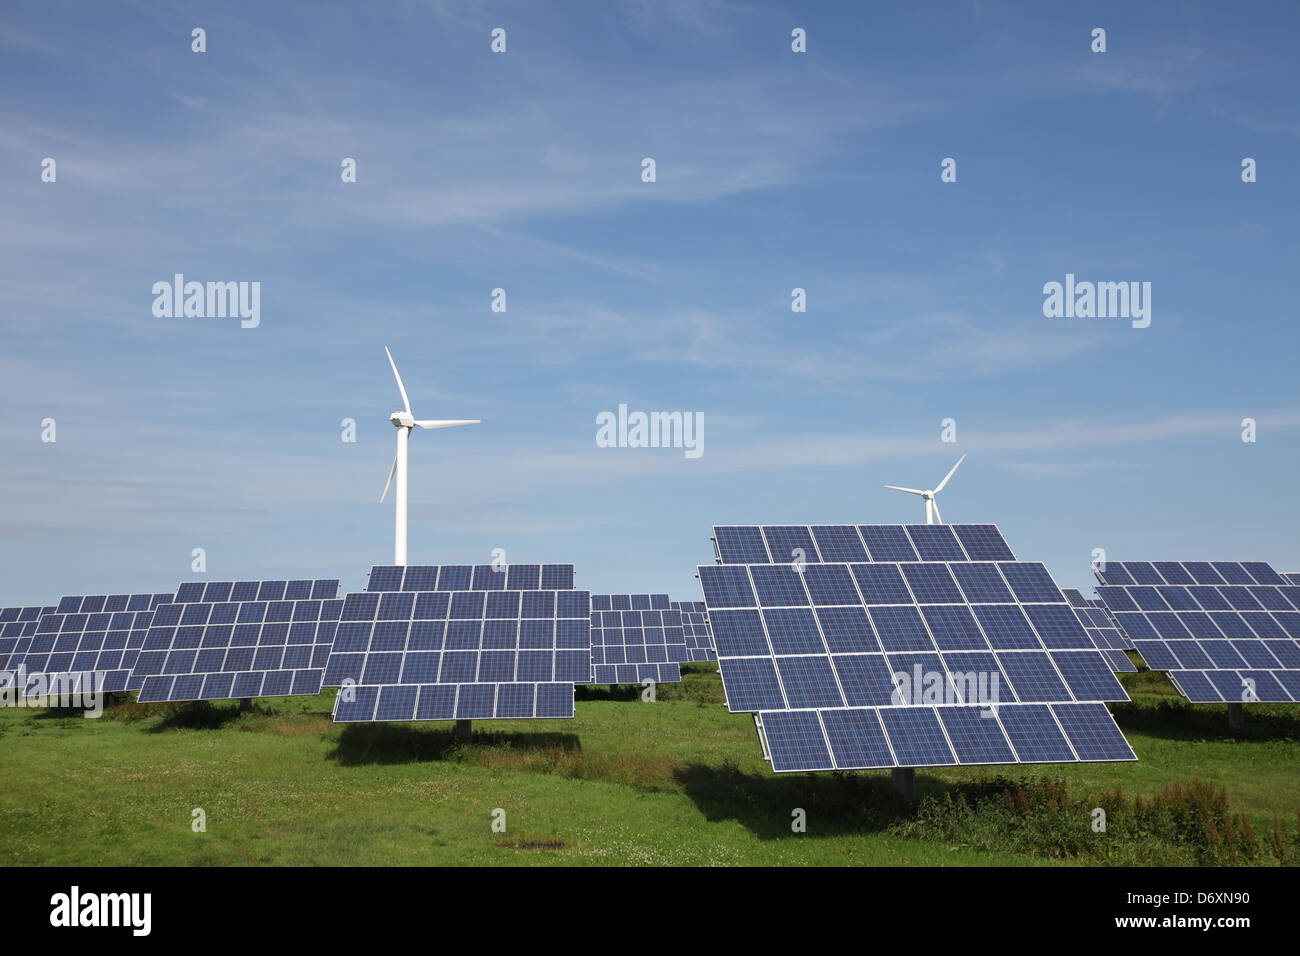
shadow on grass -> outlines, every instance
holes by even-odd
[[[150,733],[161,733],[177,730],[217,730],[250,715],[268,716],[271,712],[256,704],[246,708],[235,706],[215,706],[207,701],[193,701],[178,706],[174,704],[136,704],[131,706],[141,712],[132,716],[136,719],[162,713],[163,719],[146,730]]]
[[[575,701],[639,701],[643,688],[639,685],[575,685]]]
[[[469,745],[457,740],[451,728],[422,727],[397,724],[347,724],[341,732],[336,747],[327,754],[327,758],[338,761],[342,766],[382,765],[444,760],[464,750],[504,748],[516,751],[579,751],[580,743],[577,734],[557,733],[511,733],[474,731]]]
[[[1245,727],[1240,730],[1229,730],[1226,705],[1191,705],[1179,700],[1144,701],[1111,704],[1111,709],[1122,731],[1135,730],[1153,736],[1179,740],[1246,741],[1259,742],[1300,739],[1300,716],[1294,705],[1244,704]]]
[[[880,832],[915,815],[912,807],[890,788],[889,777],[858,774],[748,774],[730,763],[719,767],[691,764],[676,774],[678,784],[710,822],[735,820],[761,839],[779,839],[798,835],[791,830],[794,809],[805,810],[810,828],[819,834]],[[918,786],[923,793],[931,790],[924,778],[918,777]]]

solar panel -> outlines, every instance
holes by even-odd
[[[1100,650],[1042,563],[1017,561],[994,526],[807,525],[818,554],[868,554],[874,561],[824,561],[806,564],[729,562],[738,542],[759,540],[736,525],[722,538],[721,563],[698,568],[730,711],[754,713],[774,772],[944,765],[1136,759],[1103,702],[1129,700],[1113,673],[1108,647]],[[756,526],[770,558],[773,543],[801,540],[785,526]]]
[[[130,678],[140,686],[139,702],[181,701],[315,695],[321,691],[321,679],[343,605],[337,597],[338,579],[300,580],[256,581],[185,582],[170,602],[157,604]]]
[[[41,696],[43,688],[53,693],[116,692],[139,689],[139,682],[131,679],[132,669],[152,619],[152,608],[173,600],[172,592],[131,594],[64,596],[56,606],[40,609],[25,609],[24,637],[14,641],[6,661],[4,647],[10,647],[6,638],[0,636],[0,669],[26,673],[26,693]],[[32,623],[31,612],[40,610],[39,619]],[[0,625],[0,635],[9,631],[8,625]]]
[[[1131,644],[1111,619],[1102,605],[1084,597],[1079,589],[1061,589],[1076,616],[1094,644],[1102,653],[1116,673],[1133,673],[1138,669],[1123,651]]]
[[[1300,702],[1300,589],[1264,562],[1109,562],[1097,571],[1100,599],[1151,670],[1165,670],[1176,688],[1192,702]]]
[[[995,524],[971,524],[967,525],[823,525],[715,526],[713,539],[719,564],[855,562],[924,561],[1015,561],[1015,556]]]
[[[54,613],[55,606],[44,607],[38,606],[16,607],[0,608],[0,689],[9,688],[16,683],[20,668],[24,673],[23,687],[18,692],[24,692],[27,684],[25,662],[42,613]]]
[[[418,592],[474,590],[570,590],[574,588],[575,569],[573,564],[502,564],[498,565],[446,565],[374,566],[368,578],[366,591],[411,591]]]
[[[712,633],[708,620],[705,604],[701,601],[672,601],[671,606],[675,609],[681,611],[688,658],[692,662],[717,660]]]
[[[346,595],[322,685],[341,687],[334,711],[335,722],[350,722],[548,718],[574,716],[574,684],[590,682],[590,592],[563,588],[499,589],[475,580],[477,572],[466,566],[433,566],[425,581],[466,583],[466,588],[417,591],[395,588],[375,589],[382,567],[371,571],[371,589]],[[413,581],[408,567],[402,584]],[[532,573],[516,582],[532,583]]]
[[[634,594],[598,595],[592,594],[590,626],[592,682],[596,684],[638,683],[649,680],[657,682],[681,682],[680,662],[691,660],[687,645],[682,611],[674,608],[668,594]]]

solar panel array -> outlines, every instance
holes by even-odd
[[[402,591],[427,592],[437,591],[546,590],[570,590],[574,588],[575,568],[572,564],[501,564],[497,565],[445,565],[373,566],[368,579],[366,591]]]
[[[1063,593],[1094,644],[1106,656],[1115,672],[1133,673],[1138,669],[1123,651],[1132,645],[1111,618],[1102,602],[1085,598],[1078,589],[1066,588]]]
[[[1287,580],[1289,584],[1300,586],[1300,573],[1283,573],[1282,576]]]
[[[1192,702],[1300,701],[1300,588],[1262,562],[1110,562],[1096,572],[1101,583],[1096,591],[1150,669],[1166,671],[1179,691]]]
[[[420,577],[412,577],[415,566],[406,569],[399,589],[381,566],[371,570],[369,590],[346,595],[323,684],[341,687],[334,709],[335,722],[358,722],[507,718],[562,718],[574,715],[574,685],[591,680],[590,596],[588,591],[537,587],[544,581],[562,581],[563,576],[512,577],[518,565],[506,572],[473,570],[466,579],[462,566],[420,567]],[[492,581],[521,584],[521,588],[497,588]],[[531,566],[569,569],[567,579],[572,584],[572,566]],[[482,587],[452,588],[461,582]]]
[[[37,625],[25,658],[20,664],[27,673],[29,682],[40,681],[56,692],[120,692],[140,689],[140,680],[134,677],[133,669],[153,618],[153,608],[173,600],[173,593],[141,593],[135,594],[64,596],[54,608],[45,609]]]
[[[200,582],[183,582],[171,602],[157,604],[130,678],[140,684],[139,702],[149,702],[313,695],[320,693],[322,676],[343,602],[337,598],[339,579]]]
[[[638,683],[649,680],[657,682],[681,682],[680,663],[690,660],[681,611],[673,608],[668,594],[603,594],[591,596],[591,652],[592,682],[596,684]]]
[[[718,660],[713,645],[712,633],[708,622],[706,606],[703,601],[675,601],[671,602],[673,608],[682,612],[682,619],[689,660],[693,662]]]
[[[730,711],[755,713],[775,772],[965,764],[1061,762],[1136,759],[1103,702],[1129,699],[1043,564],[1017,561],[995,525],[834,525],[806,526],[716,527],[715,541],[721,563],[698,568]]]
[[[715,552],[720,563],[815,563],[824,562],[1016,560],[996,525],[812,525],[714,526]]]
[[[20,668],[25,669],[25,661],[42,613],[53,613],[54,607],[31,606],[0,608],[0,689],[10,688],[16,682]],[[19,688],[19,693],[26,689],[26,680],[23,688]]]

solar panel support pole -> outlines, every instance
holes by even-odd
[[[1244,707],[1241,702],[1229,702],[1227,705],[1227,712],[1228,726],[1230,731],[1237,732],[1243,730],[1245,726]]]
[[[894,768],[891,772],[891,787],[897,792],[908,802],[913,804],[917,803],[916,773],[915,768],[905,767],[901,768]]]
[[[454,735],[457,740],[463,743],[469,743],[472,735],[472,720],[457,720],[455,723]]]

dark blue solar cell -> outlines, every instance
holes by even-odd
[[[822,560],[817,549],[808,526],[763,526],[762,531],[767,543],[768,551],[774,563],[794,563],[807,564]]]
[[[1016,698],[1020,701],[1068,701],[1073,698],[1046,653],[1031,651],[1014,651],[998,654],[998,660]]]
[[[873,652],[882,650],[872,628],[865,609],[859,607],[823,607],[815,609],[828,649],[833,653]]]
[[[571,684],[538,684],[536,698],[536,708],[535,712],[537,717],[572,717],[574,713],[574,691]]]
[[[894,693],[890,701],[894,704],[908,706],[950,703],[956,699],[940,656],[934,653],[902,653],[887,655],[888,665],[891,669],[891,679],[894,685]]]
[[[949,684],[954,688],[961,701],[966,704],[995,705],[1005,700],[1012,700],[1011,694],[1006,691],[1007,683],[993,654],[977,652],[947,652],[942,655],[948,675]]]
[[[378,721],[409,721],[414,719],[418,688],[413,686],[391,685],[381,687],[374,719]]]
[[[1095,572],[1103,585],[1117,586],[1129,585],[1136,583],[1120,562],[1106,562],[1095,566]]]
[[[1175,685],[1188,700],[1194,703],[1215,703],[1220,702],[1224,699],[1203,672],[1197,671],[1170,670],[1169,675]]]
[[[1159,636],[1166,641],[1173,640],[1183,640],[1190,639],[1192,635],[1183,624],[1177,615],[1172,612],[1159,613],[1153,612],[1146,615],[1147,619]]]
[[[768,563],[771,559],[766,548],[761,530],[756,526],[715,526],[714,536],[721,562],[728,564],[753,563]]]
[[[204,681],[206,675],[200,674],[181,674],[176,680],[168,697],[169,701],[189,701],[201,699]]]
[[[1086,648],[1094,646],[1083,627],[1079,624],[1077,616],[1071,611],[1068,605],[1025,605],[1023,609],[1046,648]]]
[[[1060,723],[1079,760],[1090,761],[1136,760],[1136,756],[1120,731],[1106,707],[1099,703],[1054,704],[1051,709]]]
[[[1015,556],[995,525],[953,525],[952,527],[971,561],[1008,561],[1015,560]]]
[[[746,568],[742,566],[720,565],[698,566],[698,571],[702,588],[711,614],[716,608],[753,607],[757,603]]]
[[[789,707],[794,708],[817,707],[842,707],[845,703],[837,685],[835,674],[827,656],[817,656],[777,657],[776,662]]]
[[[1266,612],[1257,612],[1243,611],[1241,616],[1251,628],[1259,637],[1267,639],[1285,639],[1289,634]]]
[[[1293,607],[1279,588],[1268,586],[1254,586],[1247,589],[1249,593],[1261,606],[1270,611],[1291,611]]]
[[[1275,678],[1273,672],[1265,670],[1243,670],[1239,672],[1243,685],[1243,699],[1265,702],[1291,702],[1291,697]]]
[[[988,645],[974,619],[969,608],[962,606],[938,605],[922,607],[921,610],[938,650],[974,650],[987,649]]]
[[[1220,593],[1218,588],[1207,586],[1194,586],[1186,589],[1202,608],[1208,611],[1224,611],[1231,610],[1231,605]]]
[[[887,604],[913,604],[913,599],[898,566],[891,564],[859,564],[851,566],[851,571],[862,594],[864,603],[868,605]]]
[[[1300,702],[1300,673],[1293,671],[1276,671],[1272,673],[1274,677],[1290,697],[1292,701]]]
[[[878,712],[899,766],[907,767],[955,764],[957,761],[944,735],[942,727],[932,707],[898,707],[882,709]]]
[[[1225,586],[1218,589],[1220,593],[1229,603],[1234,610],[1262,610],[1262,606],[1251,594],[1248,588],[1241,586]]]
[[[284,594],[284,599],[289,601],[306,600],[311,598],[313,581],[309,580],[291,580],[286,583]]]
[[[1206,641],[1201,643],[1201,647],[1214,662],[1217,669],[1232,669],[1249,666],[1246,661],[1236,650],[1232,643],[1225,641]]]
[[[771,608],[762,612],[774,654],[825,654],[827,649],[822,640],[813,611],[809,608]]]
[[[536,685],[507,683],[499,686],[497,691],[496,714],[497,718],[531,718],[533,714],[533,704]]]
[[[1232,642],[1233,648],[1238,652],[1251,668],[1258,669],[1275,669],[1282,666],[1268,650],[1263,641],[1241,640]],[[1207,667],[1210,665],[1201,665]]]
[[[883,656],[878,654],[838,654],[832,656],[832,662],[838,676],[848,706],[879,706],[902,703],[902,699],[896,696],[893,672]]]
[[[1134,586],[1126,589],[1128,597],[1143,611],[1169,611],[1169,606],[1163,599],[1155,587],[1151,586]]]
[[[317,599],[328,600],[336,597],[338,591],[339,579],[318,579],[313,582],[312,588],[311,599]]]
[[[1101,585],[1096,589],[1100,598],[1111,612],[1137,612],[1139,608],[1135,601],[1129,596],[1127,588]]]
[[[1166,582],[1171,585],[1187,585],[1200,583],[1177,562],[1164,562],[1158,561],[1154,563],[1155,569]]]
[[[373,720],[378,698],[379,688],[371,687],[356,687],[349,689],[349,693],[339,695],[336,701],[333,718],[334,722],[367,722]]]
[[[1123,562],[1124,567],[1137,585],[1156,585],[1168,583],[1156,570],[1150,562],[1136,561]]]
[[[534,606],[531,600],[532,594],[539,594],[545,596],[538,606],[549,603],[553,595],[555,606],[555,613],[558,618],[567,618],[588,619],[590,612],[590,592],[579,590],[568,590],[553,593],[548,591],[536,592],[525,592],[524,603],[526,607]]]
[[[1185,587],[1165,585],[1155,589],[1159,596],[1170,607],[1177,611],[1200,611],[1200,605]],[[1155,610],[1161,610],[1157,606]]]
[[[1075,699],[1081,701],[1125,701],[1129,699],[1104,657],[1097,651],[1057,651],[1050,656],[1064,678]]]
[[[945,525],[909,525],[904,528],[922,561],[967,561],[966,556],[951,528]]]
[[[509,565],[506,570],[506,577],[505,586],[507,590],[536,590],[540,588],[541,570],[541,565],[530,564],[526,565]],[[531,710],[531,700],[529,706]]]
[[[816,713],[809,711],[796,712],[778,712],[763,715],[763,729],[771,758],[773,770],[779,772],[834,769],[833,763]]]
[[[921,563],[919,564],[903,564],[899,567],[917,603],[927,604],[942,603],[964,603],[964,598],[948,570],[946,565],[938,563]]]
[[[1020,602],[1028,602],[1065,603],[1064,598],[1043,564],[1034,562],[1002,562],[997,565]]]
[[[455,715],[456,719],[485,719],[493,717],[495,709],[496,684],[464,684],[459,687]]]
[[[719,666],[723,679],[730,712],[752,712],[764,710],[785,709],[786,703],[781,692],[772,658],[720,658]]]
[[[1212,566],[1229,585],[1247,585],[1256,583],[1253,577],[1237,562],[1211,562]]]
[[[438,591],[467,591],[471,586],[473,570],[471,566],[463,565],[445,565],[440,568],[439,574]]]
[[[1269,640],[1264,642],[1269,651],[1281,663],[1284,668],[1300,670],[1300,647],[1295,640]]]
[[[178,588],[176,594],[176,603],[187,603],[202,600],[206,586],[204,582],[184,582]],[[65,597],[59,602],[58,609],[59,613],[71,613],[80,609],[80,597],[72,598]]]
[[[1275,571],[1271,566],[1263,562],[1242,562],[1242,566],[1258,584],[1279,586],[1290,583]]]
[[[1118,625],[1129,639],[1133,641],[1146,640],[1159,640],[1159,635],[1143,613],[1132,613],[1116,612],[1114,616]]]
[[[1135,649],[1149,668],[1153,670],[1163,670],[1176,669],[1181,666],[1178,660],[1170,650],[1165,642],[1160,640],[1135,640]]]
[[[1225,583],[1223,578],[1213,568],[1209,562],[1182,562],[1183,567],[1198,585],[1217,585]]]
[[[937,711],[946,731],[958,761],[963,764],[992,764],[1016,762],[1016,758],[993,710],[979,707],[940,707]]]
[[[802,575],[791,566],[780,563],[780,565],[755,565],[750,567],[750,572],[760,604],[764,606],[778,606],[809,605],[809,600],[802,582]]]
[[[967,601],[971,603],[1009,603],[1015,600],[995,564],[989,563],[953,564],[950,568]]]
[[[1072,761],[1076,758],[1047,706],[1040,704],[1024,704],[999,708],[999,717],[1020,761],[1026,763]]]
[[[1210,612],[1209,616],[1215,625],[1228,639],[1253,639],[1256,635],[1241,615],[1233,612]]]
[[[905,561],[918,561],[919,557],[902,526],[894,525],[858,525],[858,530],[867,547],[872,562]]]
[[[415,720],[449,720],[454,718],[457,685],[445,685],[420,685]]]
[[[895,762],[876,711],[868,709],[841,709],[825,711],[821,713],[827,739],[837,767],[841,769],[867,769],[893,767]]]
[[[847,566],[842,564],[810,564],[804,568],[803,577],[808,593],[814,605],[862,605],[862,599]]]
[[[1196,670],[1210,669],[1215,666],[1211,658],[1204,652],[1199,644],[1193,640],[1167,640],[1166,645],[1178,660],[1183,669]]]
[[[1042,646],[1019,606],[1012,604],[1006,605],[977,605],[972,608],[991,646],[996,650],[1025,649],[1038,649]]]
[[[820,525],[812,527],[812,532],[823,561],[865,562],[869,560],[869,556],[854,525]]]
[[[236,675],[231,694],[232,698],[252,698],[262,696],[262,689],[265,675],[259,671],[246,671]]]
[[[889,652],[906,651],[925,651],[934,650],[935,646],[916,607],[912,606],[876,606],[868,609],[876,633],[885,651]]]
[[[137,699],[142,703],[167,701],[175,676],[148,676],[144,680]]]
[[[574,566],[570,564],[544,564],[541,569],[541,588],[551,590],[570,590],[574,588],[575,570]],[[570,700],[570,713],[572,710],[572,705]]]

